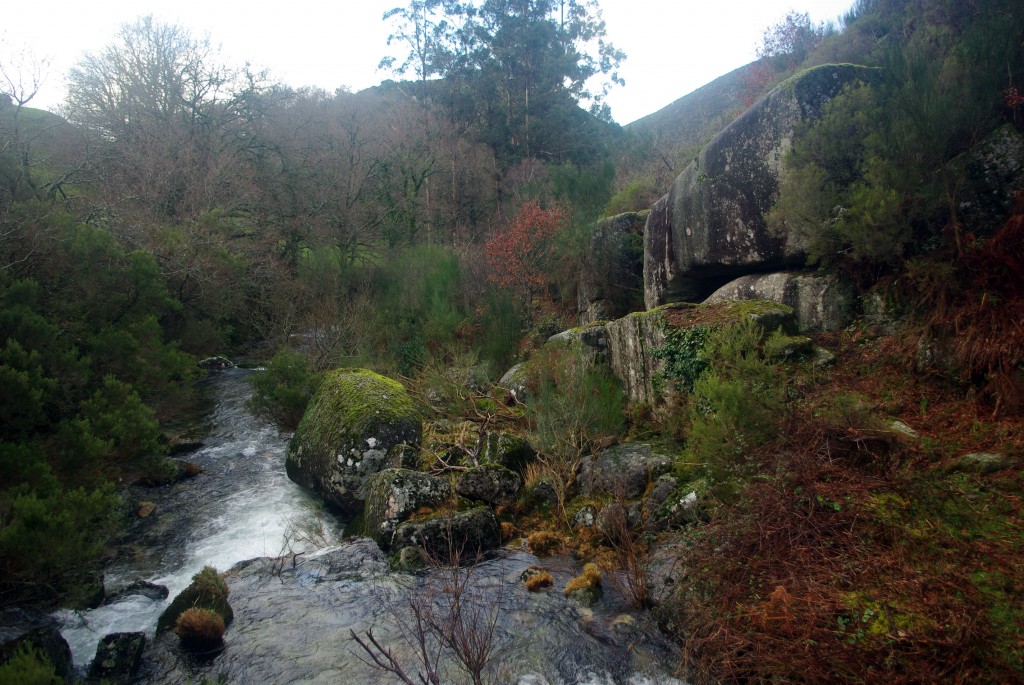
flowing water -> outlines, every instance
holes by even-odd
[[[200,659],[181,651],[172,633],[155,638],[147,645],[141,681],[151,683],[201,682],[206,678],[233,683],[395,683],[397,678],[371,666],[349,631],[365,637],[369,630],[414,673],[417,662],[410,610],[426,601],[439,613],[450,596],[446,589],[453,581],[450,569],[415,575],[391,572],[377,545],[360,537],[341,541],[342,528],[284,474],[286,439],[270,424],[249,414],[244,404],[251,392],[244,369],[213,374],[206,388],[214,401],[203,446],[184,458],[203,467],[204,474],[168,487],[138,493],[159,506],[155,516],[138,521],[133,535],[139,551],[106,571],[108,591],[142,579],[167,586],[172,599],[204,565],[226,571],[235,620],[227,630],[224,650]],[[466,604],[492,623],[495,654],[487,670],[495,682],[529,685],[583,684],[680,685],[670,672],[678,662],[678,650],[658,632],[648,614],[633,611],[608,582],[604,598],[591,610],[567,600],[559,589],[579,570],[571,558],[539,559],[522,550],[506,550],[463,573]],[[131,596],[91,611],[59,614],[77,666],[87,666],[101,637],[111,632],[144,631],[152,638],[157,618],[170,601]],[[555,586],[541,593],[527,592],[519,576],[533,564],[541,564],[555,577]],[[439,667],[446,683],[466,680],[456,662],[445,656]]]

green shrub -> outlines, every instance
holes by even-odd
[[[29,646],[18,650],[5,662],[0,665],[0,685],[58,685],[63,682],[57,675],[54,667],[47,658],[33,647]]]
[[[249,378],[254,388],[254,393],[246,405],[256,414],[267,418],[287,430],[294,430],[298,426],[309,402],[320,382],[322,375],[313,370],[311,362],[307,356],[300,352],[282,348],[265,366],[265,371],[253,373]]]
[[[709,369],[694,382],[689,414],[691,423],[687,437],[687,449],[691,461],[702,463],[712,481],[724,481],[742,474],[752,450],[774,437],[779,423],[782,404],[782,388],[777,370],[760,349],[764,330],[750,318],[740,322],[718,330],[708,336],[702,355],[709,362]]]
[[[709,366],[703,355],[705,344],[712,329],[704,324],[688,328],[673,328],[665,331],[666,342],[653,353],[654,358],[666,361],[664,368],[656,380],[660,381],[669,380],[676,382],[680,390],[692,392],[695,383]]]

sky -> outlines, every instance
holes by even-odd
[[[384,11],[405,3],[401,0],[65,0],[31,1],[6,6],[0,26],[0,65],[19,65],[19,55],[29,54],[49,61],[45,83],[31,105],[56,111],[64,97],[66,72],[86,53],[97,53],[112,42],[120,26],[150,13],[159,21],[184,26],[196,37],[208,37],[226,63],[240,65],[247,62],[269,70],[272,79],[293,86],[318,86],[330,92],[341,86],[360,91],[393,76],[376,68],[382,57],[397,51],[385,45],[392,26],[381,19]],[[623,125],[656,111],[714,79],[753,60],[764,29],[780,21],[790,10],[809,13],[813,21],[833,21],[848,9],[854,0],[600,0],[608,39],[628,56],[619,72],[627,85],[614,87],[607,97],[614,120]]]

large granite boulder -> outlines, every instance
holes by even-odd
[[[579,274],[577,282],[577,308],[580,325],[620,317],[630,312],[643,309],[643,230],[648,211],[625,213],[598,221],[591,236],[585,263]]]
[[[648,443],[625,443],[603,450],[592,458],[583,460],[578,478],[581,492],[585,496],[609,494],[621,499],[634,499],[642,496],[649,485],[660,476],[669,472],[672,467],[672,458],[656,452]]]
[[[730,301],[757,300],[768,300],[785,304],[793,309],[799,331],[803,333],[833,331],[846,327],[853,320],[855,299],[852,290],[834,276],[781,272],[782,273],[746,275],[721,287],[705,300],[704,304],[713,304]]]
[[[653,206],[645,227],[644,288],[647,309],[672,301],[698,301],[729,280],[748,273],[802,265],[805,256],[802,241],[795,236],[776,236],[769,233],[764,217],[777,197],[784,156],[801,126],[820,117],[826,104],[849,84],[873,80],[877,71],[853,65],[826,65],[803,72],[776,87],[713,138],[694,161],[678,176],[668,194]]]
[[[343,369],[327,373],[312,399],[290,443],[286,461],[287,475],[296,483],[319,494],[343,516],[351,518],[361,513],[364,507],[365,484],[372,475],[401,460],[396,454],[406,446],[418,446],[421,435],[421,421],[410,398],[400,383],[367,370]]]
[[[393,535],[399,524],[422,507],[435,508],[452,497],[452,487],[447,479],[408,469],[386,469],[371,476],[366,485],[366,492],[364,520],[366,532],[385,549],[390,546]]]

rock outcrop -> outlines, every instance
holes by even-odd
[[[826,65],[803,72],[776,87],[718,134],[676,180],[668,194],[652,207],[645,229],[644,284],[646,305],[649,310],[668,301],[698,301],[729,280],[750,273],[803,265],[804,247],[796,236],[772,236],[763,217],[777,196],[784,156],[800,126],[821,116],[825,105],[850,83],[874,79],[875,70],[851,65]]]
[[[590,240],[590,248],[587,253],[587,261],[577,280],[577,307],[580,325],[620,317],[630,312],[643,309],[643,230],[648,211],[625,213],[598,221]]]
[[[802,274],[794,272],[779,273],[743,276],[721,287],[705,300],[703,304],[713,304],[730,301],[757,300],[768,300],[787,305],[793,309],[799,331],[803,333],[834,331],[845,327],[853,320],[855,299],[852,290],[833,275]]]
[[[402,384],[367,370],[343,370],[327,373],[310,402],[289,446],[286,464],[287,475],[296,483],[319,494],[343,516],[351,518],[361,513],[364,507],[366,482],[374,474],[401,461],[402,446],[418,446],[421,435],[421,422]]]

